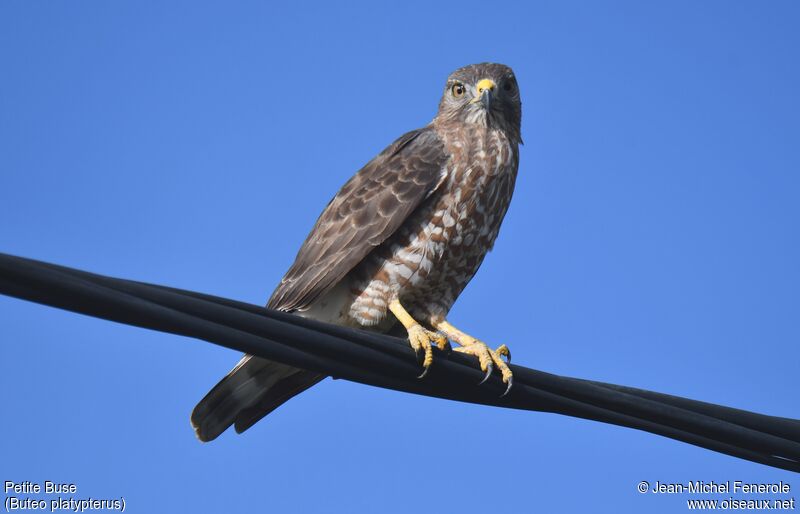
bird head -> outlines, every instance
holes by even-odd
[[[462,67],[455,71],[448,77],[440,104],[437,119],[446,123],[470,123],[502,130],[519,139],[521,116],[521,107],[520,94],[515,76],[511,68],[503,64],[491,63],[482,63]]]

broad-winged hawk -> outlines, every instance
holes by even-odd
[[[512,196],[518,165],[521,112],[519,89],[513,71],[503,64],[485,63],[459,68],[448,77],[436,117],[427,126],[404,134],[356,173],[325,208],[266,306],[327,322],[387,332],[399,321],[407,332],[411,346],[423,355],[423,377],[433,361],[431,344],[444,348],[450,340],[460,345],[454,350],[476,355],[487,379],[496,366],[509,390],[513,375],[501,356],[510,357],[505,344],[495,350],[447,323],[447,314],[492,247]],[[322,375],[246,354],[233,370],[216,385],[193,410],[191,420],[199,440],[211,441],[231,425],[240,433],[292,397],[324,379]]]

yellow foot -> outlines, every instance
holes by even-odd
[[[506,390],[501,396],[505,396],[510,390],[513,384],[513,375],[508,365],[511,359],[510,351],[506,345],[502,345],[495,350],[490,349],[486,344],[459,330],[445,320],[441,320],[434,323],[435,327],[442,332],[450,339],[462,346],[454,349],[456,351],[476,356],[479,361],[481,370],[486,373],[484,377],[479,384],[484,383],[489,377],[495,367],[501,372],[503,382],[507,384]],[[501,357],[506,357],[505,362]]]
[[[513,384],[513,375],[507,363],[510,362],[510,352],[507,346],[503,344],[494,351],[481,341],[476,340],[470,344],[455,348],[454,351],[476,356],[478,358],[481,370],[486,373],[484,377],[479,384],[484,383],[490,376],[495,366],[501,373],[503,382],[508,385],[501,397],[506,395],[510,390]],[[506,362],[501,358],[506,356]]]
[[[420,349],[424,350],[423,369],[422,374],[417,378],[423,378],[427,373],[433,361],[432,348],[432,342],[440,349],[443,350],[448,347],[448,341],[446,337],[440,333],[428,330],[421,326],[405,309],[396,298],[388,304],[390,310],[406,329],[408,333],[410,345],[411,345],[418,357]]]
[[[432,343],[436,345],[440,350],[444,350],[448,344],[447,338],[442,334],[425,329],[419,323],[407,328],[410,345],[418,356],[421,348],[424,352],[423,365],[423,371],[418,378],[423,378],[427,373],[433,361],[432,347]]]

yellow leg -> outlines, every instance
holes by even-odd
[[[447,346],[447,338],[443,335],[426,329],[408,313],[398,300],[392,300],[389,305],[389,309],[407,330],[410,344],[414,351],[418,354],[421,348],[424,352],[423,367],[424,369],[419,378],[423,378],[427,373],[433,361],[432,348],[432,343],[435,343],[438,348],[444,350]]]
[[[451,340],[462,346],[453,350],[464,353],[476,356],[479,361],[481,370],[487,373],[481,383],[485,382],[489,378],[495,366],[501,372],[503,382],[507,384],[506,390],[502,396],[505,396],[511,388],[513,383],[513,375],[507,363],[510,362],[510,352],[507,346],[503,344],[495,350],[490,349],[486,344],[467,334],[459,330],[445,320],[435,323],[435,328],[443,333]],[[503,355],[507,358],[507,362],[502,359]]]

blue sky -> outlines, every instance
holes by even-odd
[[[452,311],[453,322],[494,344],[508,343],[517,363],[556,373],[630,385],[782,416],[800,418],[798,399],[800,255],[800,34],[797,2],[403,2],[302,5],[259,2],[6,2],[0,8],[0,251],[109,274],[264,303],[325,203],[348,177],[395,137],[432,119],[446,75],[461,65],[490,60],[512,65],[522,88],[524,144],[515,197],[494,250]],[[328,380],[276,411],[241,437],[230,433],[205,446],[195,440],[187,420],[193,406],[239,357],[234,352],[202,342],[132,328],[0,296],[0,386],[3,392],[0,480],[74,482],[80,497],[125,497],[129,512],[483,512],[502,509],[529,512],[683,512],[687,495],[639,495],[639,480],[789,482],[796,497],[800,482],[794,475],[632,430],[564,417],[460,404]]]

